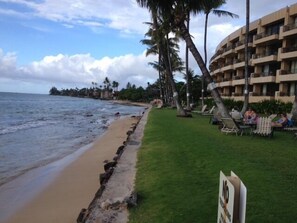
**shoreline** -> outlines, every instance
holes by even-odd
[[[64,159],[60,164],[55,163],[54,166],[48,167],[40,172],[41,176],[38,178],[34,172],[32,178],[27,180],[23,186],[23,193],[19,193],[16,198],[5,198],[12,200],[13,206],[7,205],[4,201],[0,206],[5,206],[6,210],[12,209],[12,216],[4,220],[0,220],[1,223],[14,223],[18,222],[29,223],[40,222],[47,223],[65,223],[76,222],[78,215],[83,207],[87,207],[94,197],[96,192],[100,186],[99,179],[99,174],[104,172],[104,163],[106,160],[111,161],[115,155],[118,148],[127,139],[127,132],[133,124],[137,123],[137,118],[133,117],[125,117],[113,121],[105,133],[94,141],[90,148],[86,148],[79,154],[67,163]],[[57,168],[52,180],[48,179],[47,174]],[[30,193],[32,194],[37,193],[32,198],[28,198]],[[13,211],[14,208],[19,210]],[[12,190],[10,194],[14,194]],[[26,204],[21,204],[23,202]]]

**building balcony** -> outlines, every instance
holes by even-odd
[[[286,37],[293,36],[291,35],[296,35],[297,33],[297,24],[290,24],[288,25],[282,26],[280,29],[280,39],[282,39]]]
[[[225,66],[221,68],[221,71],[224,72],[229,70],[233,70],[234,69],[234,65],[232,63],[228,63],[226,64],[225,65]]]
[[[252,58],[252,65],[264,63],[270,62],[277,61],[278,58],[276,54],[278,53],[273,53],[269,55],[265,54],[254,54]]]
[[[297,58],[297,47],[295,46],[291,46],[293,47],[280,48],[279,51],[278,56],[278,60],[280,61],[284,59],[288,59]]]
[[[223,80],[222,82],[218,83],[217,83],[219,87],[227,87],[232,85],[232,80]]]
[[[235,46],[236,45],[231,45],[225,48],[223,53],[222,56],[224,57],[228,55],[234,54],[235,52],[235,48],[234,50]]]
[[[212,56],[211,61],[216,61],[223,58],[222,53],[225,51],[222,49],[220,49]]]
[[[296,71],[293,73],[289,71],[283,70],[278,70],[277,72],[276,79],[276,83],[285,82],[297,81],[297,71]]]
[[[276,76],[274,75],[269,75],[267,76],[266,74],[262,73],[258,74],[260,73],[252,73],[250,79],[250,84],[253,85],[251,84],[266,83],[275,83],[276,79]]]
[[[276,91],[275,94],[275,100],[279,100],[284,102],[287,103],[285,102],[290,102],[294,101],[295,97],[294,95],[292,96],[291,96],[284,92]]]
[[[235,49],[236,53],[237,52],[245,50],[245,45],[244,40],[242,41],[237,43]],[[253,47],[253,43],[251,42],[249,42],[248,45],[248,47]]]
[[[265,44],[271,42],[278,40],[279,40],[279,34],[277,33],[269,34],[265,33],[261,33],[261,34],[256,35],[254,40],[254,44],[257,45],[265,43]]]
[[[233,86],[240,85],[244,85],[245,83],[245,78],[242,76],[236,76],[233,78],[232,85]]]
[[[272,96],[269,96],[263,95],[259,93],[250,92],[249,95],[249,103],[256,103],[260,102],[264,100],[272,100],[276,97]]]
[[[216,68],[213,72],[214,75],[221,73],[222,73],[221,68]]]

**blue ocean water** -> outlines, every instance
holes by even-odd
[[[90,143],[97,137],[103,134],[110,124],[115,118],[115,113],[120,112],[121,116],[139,115],[143,112],[144,108],[135,106],[128,106],[112,103],[112,101],[104,101],[84,98],[80,98],[56,96],[32,94],[4,93],[0,93],[0,185],[1,185],[32,169],[45,165],[69,155]]]

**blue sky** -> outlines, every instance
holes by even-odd
[[[121,87],[125,87],[128,82],[141,86],[146,86],[147,82],[154,82],[157,78],[157,72],[147,65],[148,63],[157,59],[153,57],[145,57],[145,47],[139,43],[143,39],[148,26],[143,23],[151,20],[148,12],[138,6],[135,0],[25,0],[0,0],[0,91],[10,92],[47,93],[52,86],[59,88],[90,87],[93,81],[100,85],[105,77],[119,82]],[[209,25],[208,54],[210,58],[219,42],[230,33],[245,25],[245,1],[229,0],[223,8],[239,15],[239,19],[222,18],[210,17]],[[263,0],[259,1],[251,0],[251,21],[284,7],[296,3],[295,0]],[[191,19],[191,32],[194,37],[194,42],[202,54],[203,31],[204,17],[200,15]],[[199,74],[200,72],[192,58],[189,66]],[[184,43],[180,43],[181,57],[183,57]],[[182,76],[176,73],[177,78]]]

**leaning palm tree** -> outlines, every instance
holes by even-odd
[[[233,13],[223,10],[217,9],[220,7],[227,2],[225,1],[227,0],[208,0],[203,2],[203,10],[205,14],[205,18],[204,35],[204,60],[206,67],[207,65],[207,36],[208,20],[209,16],[211,13],[218,16],[218,17],[225,16],[229,16],[232,18],[239,18],[239,16]],[[202,105],[204,105],[204,78],[202,75]]]
[[[152,29],[154,34],[152,40],[153,41],[155,41],[155,48],[154,52],[158,52],[162,59],[164,63],[166,71],[166,79],[169,80],[170,86],[173,93],[173,95],[174,103],[177,109],[177,112],[178,116],[187,116],[187,114],[184,109],[183,109],[179,100],[179,99],[173,76],[172,58],[174,58],[177,54],[174,48],[178,47],[178,46],[173,40],[172,42],[170,37],[169,36],[170,29],[168,29],[168,24],[166,23],[166,19],[163,18],[162,15],[158,15],[157,10],[157,9],[153,7],[151,8],[151,12],[153,23],[153,27]],[[177,38],[175,38],[176,42]]]
[[[167,19],[168,26],[173,30],[171,31],[179,32],[182,37],[185,41],[198,65],[204,77],[208,84],[209,89],[214,100],[222,117],[230,117],[230,116],[225,106],[218,90],[200,54],[195,45],[187,28],[185,24],[187,17],[187,12],[188,10],[193,13],[197,13],[203,11],[203,2],[208,0],[201,1],[193,0],[182,1],[178,0],[166,0],[168,1],[160,0],[136,0],[140,6],[148,8],[151,12],[153,10],[163,15],[163,17]]]

